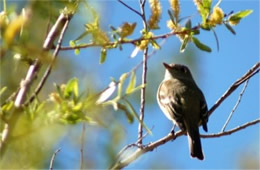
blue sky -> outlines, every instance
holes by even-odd
[[[259,0],[244,1],[240,0],[223,0],[220,6],[226,14],[233,10],[234,12],[246,9],[252,9],[254,12],[248,17],[242,20],[240,24],[234,28],[237,34],[235,36],[228,31],[224,26],[220,26],[215,29],[217,33],[220,44],[220,50],[217,51],[215,39],[212,32],[202,31],[198,38],[212,48],[212,53],[208,53],[200,51],[190,44],[188,49],[193,50],[197,56],[193,58],[187,53],[183,55],[178,52],[180,45],[179,40],[175,37],[170,37],[162,47],[148,62],[148,87],[153,95],[152,104],[147,104],[145,111],[145,122],[150,128],[153,127],[153,136],[148,136],[143,140],[148,143],[152,142],[168,134],[172,126],[170,121],[166,119],[155,101],[156,91],[164,73],[162,62],[177,62],[190,66],[197,83],[204,93],[209,109],[227,89],[234,82],[250,69],[259,59]],[[190,158],[186,136],[182,136],[173,142],[169,142],[146,154],[126,168],[149,168],[151,164],[167,168],[212,169],[228,169],[239,168],[239,164],[244,156],[249,156],[259,160],[259,123],[246,129],[225,137],[206,139],[202,139],[203,150],[206,158],[205,161],[200,161]],[[142,53],[138,54],[134,59],[128,58],[135,46],[129,45],[125,45],[123,51],[115,50],[108,51],[107,61],[102,65],[99,64],[99,49],[90,49],[82,50],[80,55],[71,60],[82,69],[79,71],[75,70],[75,75],[78,76],[93,72],[97,72],[96,85],[101,89],[107,86],[110,81],[109,77],[119,78],[122,73],[130,71],[134,66],[142,60]],[[259,75],[255,75],[249,82],[248,86],[240,104],[229,124],[227,130],[259,118]],[[109,29],[109,25],[120,26],[124,21],[133,22],[137,22],[137,26],[136,30],[142,29],[142,23],[139,17],[116,1],[97,1],[94,5],[102,12],[101,19],[103,29]],[[216,133],[220,131],[228,116],[236,102],[240,92],[243,86],[241,86],[216,110],[210,118],[208,123],[209,133]],[[195,15],[193,25],[200,21],[198,14],[196,14],[196,9],[193,3],[185,0],[181,2],[181,16],[186,16]],[[126,126],[126,138],[118,149],[119,150],[125,145],[136,141],[138,123]],[[155,35],[170,32],[165,23],[169,18],[167,12],[169,5],[168,0],[162,1],[163,15],[160,24],[161,30],[155,31]],[[76,30],[70,35],[75,38],[79,35],[80,30],[85,28],[80,24],[87,18],[82,17],[78,18],[74,17],[72,22],[77,25],[78,33]],[[139,6],[137,1],[125,1],[132,7],[139,10]],[[156,71],[156,75],[162,76],[153,80],[153,74],[149,70]],[[66,164],[68,160],[60,154],[60,161]],[[130,38],[137,38],[141,34],[137,31]],[[75,157],[78,157],[71,147],[66,153],[75,153]],[[105,159],[101,153],[96,153],[101,160]],[[96,139],[106,140],[107,135]],[[141,69],[139,69],[136,76],[141,76]],[[61,144],[69,148],[64,140]],[[139,110],[139,104],[135,104],[136,110]],[[145,9],[149,12],[149,6]],[[71,161],[68,166],[71,168]],[[138,82],[140,85],[140,77]]]

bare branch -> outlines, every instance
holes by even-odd
[[[82,127],[81,140],[80,155],[80,169],[83,170],[84,168],[84,152],[85,138],[86,128],[86,124],[87,123],[83,122]]]
[[[60,152],[61,148],[58,149],[54,152],[50,162],[50,165],[49,170],[53,170],[53,167],[54,161],[58,152]]]
[[[144,120],[145,101],[145,96],[146,88],[145,86],[141,89],[141,98],[140,111],[140,115],[139,117],[140,121],[138,129],[138,140],[137,142],[139,146],[142,146],[143,132],[143,126],[141,122],[145,121]],[[147,74],[147,64],[148,50],[148,46],[144,49],[143,58],[143,63],[142,80],[142,84],[144,85],[146,84]],[[145,6],[145,0],[143,2],[139,1],[141,10],[141,14],[143,22],[144,29],[147,31],[148,28],[147,25],[145,17],[144,4]]]
[[[256,119],[256,120],[246,123],[233,129],[227,131],[214,134],[201,134],[200,136],[203,138],[208,138],[219,137],[228,135],[232,135],[231,134],[243,129],[244,129],[250,126],[254,125],[258,123],[260,123],[260,119]]]
[[[211,108],[208,112],[209,114],[210,116],[220,104],[232,93],[234,92],[237,87],[249,79],[257,73],[259,72],[260,62],[257,63],[245,74],[230,86],[229,88],[218,100]]]
[[[226,127],[230,121],[233,115],[233,114],[237,108],[241,100],[246,88],[247,88],[248,82],[250,80],[247,80],[240,94],[239,93],[239,97],[237,101],[230,114],[221,131],[224,132]]]
[[[128,5],[124,2],[122,0],[118,0],[118,2],[119,2],[126,7],[141,17],[142,17],[141,13]]]

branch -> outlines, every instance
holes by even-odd
[[[58,149],[54,152],[50,162],[50,165],[49,170],[53,170],[53,164],[55,159],[58,152],[60,152],[61,148]]]
[[[243,129],[244,129],[250,126],[254,125],[258,123],[260,123],[260,119],[256,119],[256,120],[249,122],[235,128],[228,131],[218,133],[214,134],[206,134],[208,135],[204,134],[199,135],[203,138],[208,138],[219,137],[228,135],[232,135],[231,134]]]
[[[86,127],[86,123],[83,123],[82,126],[81,138],[80,141],[81,139],[80,143],[81,141],[80,154],[80,169],[83,170],[84,168],[84,151],[85,139]]]
[[[180,136],[184,134],[184,132],[183,131],[179,131],[174,134],[171,133],[166,136],[162,138],[143,147],[139,147],[136,151],[126,158],[116,162],[112,167],[111,169],[121,169],[125,167],[135,160],[139,158],[142,155],[149,151],[152,151],[157,147],[166,143],[171,140],[174,140]],[[216,108],[220,106],[220,105],[237,87],[243,83],[248,80],[257,73],[259,72],[260,63],[257,63],[243,76],[234,83],[232,85],[216,103],[211,108],[209,112],[210,113],[212,114],[216,109]],[[201,135],[202,138],[209,138],[222,136],[229,135],[233,133],[246,128],[255,124],[260,123],[260,119],[257,119],[257,120],[250,122],[238,127],[228,131],[219,133],[217,134],[205,135]]]
[[[209,115],[211,115],[222,102],[231,94],[243,83],[248,80],[257,73],[259,72],[260,62],[257,63],[245,74],[230,86],[228,89],[218,100],[211,108],[208,112]]]
[[[124,2],[122,0],[118,0],[118,2],[119,2],[126,7],[141,17],[142,17],[141,13],[136,10],[128,5]]]
[[[248,84],[249,80],[247,80],[240,94],[239,93],[239,97],[237,101],[230,114],[221,131],[224,132],[226,127],[230,121],[233,115],[239,104],[246,89]]]
[[[72,50],[85,48],[94,47],[100,47],[109,46],[113,46],[117,44],[131,44],[135,45],[137,43],[143,40],[149,40],[164,39],[174,35],[178,35],[185,34],[188,32],[185,30],[183,31],[171,32],[164,34],[159,35],[148,38],[144,37],[140,37],[136,39],[130,40],[128,40],[122,39],[116,42],[110,42],[101,44],[93,42],[91,43],[86,44],[73,47],[61,47],[60,50]],[[199,28],[194,28],[197,29]]]
[[[145,121],[144,120],[144,116],[145,102],[145,97],[146,87],[144,86],[141,90],[141,95],[140,112],[139,119],[140,121],[138,129],[138,140],[137,144],[140,146],[142,146],[143,132],[143,126],[141,122]],[[148,46],[144,49],[143,58],[143,63],[142,80],[142,84],[145,85],[147,80],[147,64],[148,50]],[[144,29],[147,31],[148,28],[147,25],[145,18],[145,13],[144,8],[145,0],[143,2],[139,1],[141,10],[141,14],[143,22]]]

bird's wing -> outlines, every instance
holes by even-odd
[[[185,129],[186,129],[183,121],[182,106],[180,100],[180,96],[173,91],[175,90],[170,90],[168,89],[166,84],[170,82],[165,82],[164,84],[163,82],[159,89],[158,96],[158,102],[160,103],[161,107],[161,108],[166,116],[167,117],[172,120],[178,125],[180,129],[185,131]]]

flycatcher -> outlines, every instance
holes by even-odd
[[[204,158],[201,145],[199,129],[199,126],[202,125],[205,132],[207,132],[208,110],[204,95],[203,94],[196,84],[188,67],[178,64],[170,64],[162,63],[166,69],[165,76],[158,89],[157,96],[157,100],[159,105],[165,116],[178,126],[181,130],[186,132],[188,137],[190,152],[191,157],[195,157],[199,159],[199,160],[203,160]]]

